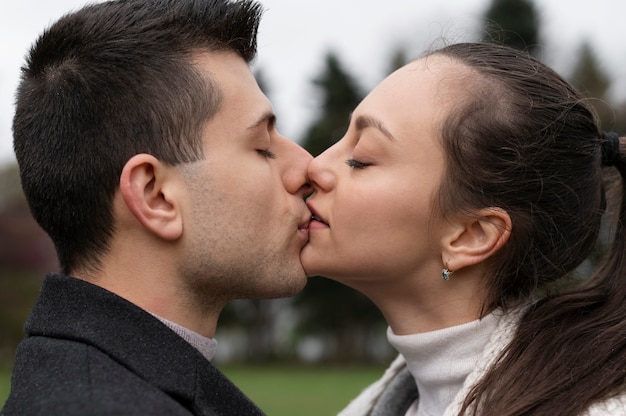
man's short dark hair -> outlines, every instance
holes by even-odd
[[[147,153],[171,165],[202,159],[201,127],[218,109],[221,101],[219,86],[199,74],[191,62],[198,53],[209,51],[234,51],[248,63],[256,56],[256,39],[262,6],[251,0],[118,0],[88,6],[63,17],[43,33],[28,54],[17,93],[16,111],[13,123],[14,147],[20,169],[22,185],[34,217],[54,241],[62,271],[68,274],[78,266],[97,270],[103,253],[108,249],[113,230],[112,202],[123,166],[134,154]]]

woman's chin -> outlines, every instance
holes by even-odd
[[[304,270],[307,276],[316,276],[320,273],[323,268],[323,265],[320,258],[315,253],[309,245],[307,245],[301,250],[300,255],[300,259]]]

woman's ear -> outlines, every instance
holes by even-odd
[[[152,233],[165,240],[176,240],[182,235],[183,225],[182,213],[179,200],[180,178],[177,170],[164,164],[153,156],[146,154],[137,154],[127,161],[120,176],[120,190],[123,200],[130,211],[143,227]]]
[[[498,208],[486,208],[474,212],[470,215],[459,216],[450,222],[450,232],[445,235],[442,241],[442,260],[447,268],[454,271],[483,262],[497,252],[509,239],[512,225],[510,217],[505,210]]]

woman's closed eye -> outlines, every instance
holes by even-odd
[[[359,161],[355,159],[349,159],[345,161],[347,162],[346,163],[350,168],[357,169],[363,169],[369,166],[371,166],[371,163],[363,162]]]

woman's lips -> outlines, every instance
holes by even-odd
[[[328,229],[329,227],[327,223],[318,220],[312,219],[309,225],[309,230],[313,230]]]
[[[311,216],[311,220],[309,225],[309,229],[311,230],[320,229],[325,229],[329,228],[329,225],[327,221],[322,217],[319,214],[315,209],[310,203],[307,203],[308,206],[312,214]]]
[[[314,230],[325,229],[329,228],[328,224],[315,215],[313,215],[310,222],[309,227],[310,230]]]

